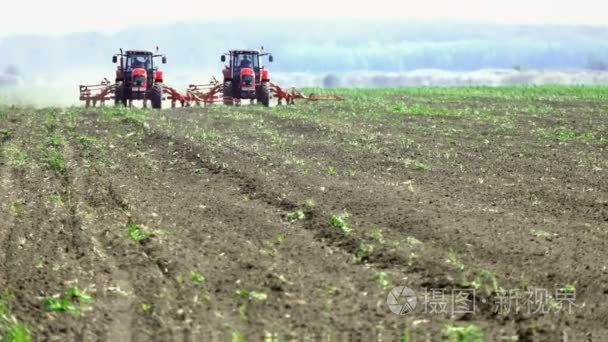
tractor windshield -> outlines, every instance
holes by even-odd
[[[241,54],[237,55],[235,61],[235,65],[239,68],[245,68],[245,67],[249,68],[258,69],[259,67],[259,62],[258,55],[253,53],[249,54]]]
[[[139,68],[143,68],[147,70],[148,70],[152,68],[151,60],[151,56],[145,55],[132,55],[127,57],[127,65],[132,69]]]

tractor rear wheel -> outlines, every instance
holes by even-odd
[[[127,105],[127,100],[125,97],[124,90],[124,86],[122,82],[121,82],[116,85],[116,87],[114,96],[115,98],[114,100],[115,106],[123,105],[125,108]]]
[[[269,107],[270,105],[270,100],[272,99],[272,95],[269,82],[262,82],[260,94],[260,98],[261,102],[265,107]]]
[[[156,83],[151,87],[150,92],[150,99],[152,107],[152,108],[157,109],[161,109],[162,107],[162,93],[163,89],[162,84],[158,83]]]
[[[223,86],[223,104],[231,106],[234,105],[233,95],[232,82],[230,81],[224,81]]]

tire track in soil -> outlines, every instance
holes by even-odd
[[[13,180],[10,171],[6,165],[4,159],[0,163],[0,191],[2,198],[2,204],[0,208],[0,235],[0,246],[2,246],[2,250],[0,253],[0,288],[6,288],[7,279],[6,278],[7,256],[9,244],[8,243],[12,237],[15,224],[11,206],[16,200],[14,195]]]
[[[6,243],[7,238],[14,224],[14,219],[11,210],[11,203],[13,203],[13,189],[8,162],[5,158],[4,147],[6,143],[11,138],[8,136],[4,138],[0,138],[0,192],[1,196],[0,215],[0,242],[2,249],[0,252],[0,288],[5,288],[6,284],[6,252],[7,254]]]
[[[48,197],[56,191],[64,196],[66,192],[65,187],[67,178],[56,172],[46,170],[42,162],[41,151],[32,143],[48,133],[39,129],[31,122],[33,118],[28,118],[29,122],[23,124],[21,129],[13,131],[18,147],[28,153],[25,166],[8,169],[3,167],[2,176],[4,185],[8,185],[10,198],[6,205],[18,204],[12,211],[13,218],[8,228],[9,234],[4,242],[6,280],[2,286],[15,296],[17,315],[27,321],[43,322],[51,316],[56,319],[43,329],[33,326],[33,335],[41,339],[56,340],[56,334],[65,334],[71,336],[81,336],[82,331],[89,324],[72,322],[72,318],[64,315],[47,314],[42,311],[39,296],[63,292],[72,279],[80,279],[84,285],[90,284],[88,276],[83,270],[89,267],[80,267],[83,250],[80,255],[72,245],[77,237],[72,237],[77,223],[70,215],[71,210],[62,206],[50,205]],[[36,184],[35,180],[44,179],[43,184]],[[51,260],[56,263],[50,265]]]
[[[90,254],[96,255],[98,260],[91,267],[96,270],[96,282],[103,297],[103,301],[95,303],[110,320],[108,326],[104,328],[105,332],[103,337],[108,341],[127,341],[131,339],[132,323],[132,316],[131,311],[133,303],[132,296],[134,289],[127,272],[119,268],[119,262],[113,254],[107,252],[105,247],[96,236],[101,233],[97,230],[99,226],[97,209],[87,201],[93,191],[97,191],[90,183],[90,173],[95,171],[77,166],[83,159],[78,146],[72,142],[69,149],[69,158],[75,167],[71,173],[74,177],[68,177],[70,204],[70,211],[74,218],[74,222],[78,222],[80,230],[89,232],[88,237],[91,245],[89,249]]]
[[[105,263],[100,271],[109,274],[107,283],[112,285],[109,289],[119,295],[110,299],[104,309],[106,315],[111,315],[111,323],[108,329],[108,340],[124,341],[129,340],[154,339],[158,332],[173,324],[152,316],[144,318],[137,314],[136,303],[154,303],[157,293],[150,293],[145,289],[165,289],[165,293],[176,293],[175,282],[168,273],[162,259],[156,252],[160,248],[153,238],[145,241],[132,243],[128,241],[127,226],[130,222],[138,222],[138,213],[124,200],[108,177],[98,170],[94,169],[80,175],[80,186],[82,190],[81,203],[93,212],[90,221],[96,226],[105,228],[95,232],[92,241]],[[75,148],[80,160],[86,159],[84,152],[76,143]],[[172,287],[166,290],[167,283]],[[96,133],[85,130],[85,133]]]

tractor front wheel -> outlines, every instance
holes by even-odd
[[[223,104],[231,106],[234,105],[233,95],[232,82],[230,81],[224,81],[223,86]]]
[[[156,83],[151,87],[150,92],[150,99],[152,107],[152,108],[157,109],[161,109],[162,107],[162,95],[163,89],[162,84],[158,83]]]
[[[263,82],[261,86],[260,98],[261,102],[265,107],[269,107],[270,106],[270,102],[272,98],[272,95],[269,82]]]
[[[116,87],[114,96],[114,100],[115,106],[123,105],[125,108],[127,105],[127,100],[124,93],[124,86],[122,82],[121,82],[116,85]]]

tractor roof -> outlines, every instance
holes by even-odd
[[[127,55],[153,55],[153,52],[145,50],[128,50],[124,53]]]
[[[257,50],[230,50],[232,51],[228,51],[232,54],[257,54],[261,53]]]

